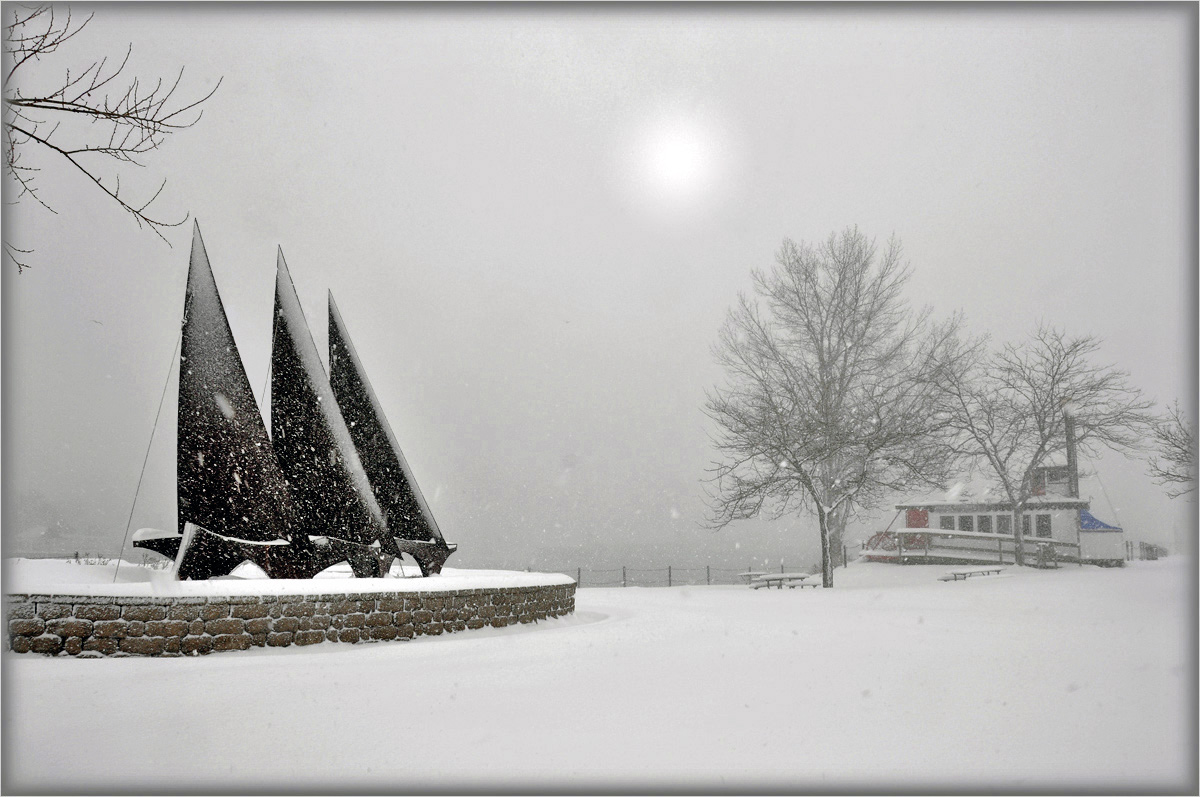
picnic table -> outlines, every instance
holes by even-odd
[[[786,585],[790,588],[801,587],[817,587],[819,582],[811,580],[815,574],[799,573],[780,573],[778,574],[763,574],[754,580],[750,582],[750,588],[755,589],[777,585],[780,590]]]
[[[761,576],[768,575],[768,573],[764,571],[747,571],[736,575],[747,578],[747,583],[752,582],[756,578]]]
[[[998,566],[987,566],[989,567],[965,568],[952,570],[939,577],[939,581],[951,581],[964,580],[970,577],[984,575],[1000,574],[1005,568]]]

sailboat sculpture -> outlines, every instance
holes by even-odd
[[[309,578],[333,564],[348,560],[356,577],[377,577],[385,574],[402,549],[388,525],[316,351],[281,251],[278,258],[272,355],[271,408],[272,437],[268,437],[228,323],[197,224],[194,231],[181,335],[178,425],[178,528],[170,532],[143,529],[134,536],[133,545],[175,558],[178,578],[203,579],[227,574],[244,561],[254,562],[273,578]],[[423,559],[411,550],[425,575],[438,572],[446,556]],[[347,400],[378,404],[374,396],[355,398],[342,391]],[[411,546],[412,533],[402,530],[404,546]],[[440,542],[447,555],[456,548]]]
[[[376,497],[383,510],[388,527],[400,550],[416,559],[424,575],[437,574],[448,557],[457,547],[446,542],[402,452],[357,354],[331,292],[329,298],[329,354],[331,386],[343,416],[349,420],[349,432]]]

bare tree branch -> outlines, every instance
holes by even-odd
[[[188,216],[176,221],[165,220],[150,210],[165,186],[165,179],[147,200],[131,200],[121,190],[119,171],[103,170],[103,163],[143,167],[143,156],[161,147],[167,135],[194,126],[203,115],[200,106],[214,95],[222,81],[197,100],[179,102],[175,96],[184,75],[183,67],[169,84],[160,78],[147,87],[136,77],[122,79],[132,52],[132,44],[114,68],[106,57],[92,62],[81,70],[68,70],[53,90],[30,95],[25,73],[30,65],[55,52],[82,31],[93,17],[79,21],[67,10],[65,17],[49,5],[31,6],[6,6],[5,47],[12,64],[4,79],[5,97],[5,172],[19,185],[18,199],[28,195],[49,211],[54,208],[40,195],[36,181],[38,169],[22,164],[22,155],[29,147],[53,154],[84,175],[142,227],[147,227],[169,245],[162,229],[182,225]],[[6,243],[6,251],[21,272],[29,264],[12,256],[12,252],[30,253]]]
[[[832,549],[854,512],[877,505],[889,491],[943,484],[953,460],[937,435],[942,424],[935,381],[956,361],[942,351],[957,339],[960,318],[933,326],[927,310],[912,314],[901,293],[910,273],[895,239],[879,255],[874,243],[853,227],[816,246],[783,241],[774,270],[753,272],[755,299],[740,296],[720,333],[713,355],[726,371],[726,384],[708,392],[705,411],[718,427],[712,442],[722,458],[710,470],[710,524],[717,528],[767,512],[771,518],[794,512],[814,512],[821,532],[823,583],[832,587]]]
[[[1067,411],[1075,414],[1077,450],[1092,457],[1103,448],[1125,452],[1140,451],[1151,426],[1150,403],[1136,388],[1128,384],[1126,374],[1112,366],[1093,365],[1090,358],[1099,350],[1099,341],[1092,336],[1069,338],[1061,331],[1041,323],[1025,344],[1007,344],[988,354],[979,347],[966,361],[967,367],[952,367],[941,382],[942,410],[953,435],[953,447],[960,456],[982,463],[1014,508],[1014,532],[1018,538],[1017,555],[1021,562],[1022,510],[1033,493],[1033,473],[1051,455],[1065,449]]]
[[[1154,447],[1157,453],[1149,459],[1149,472],[1155,482],[1163,487],[1168,496],[1175,498],[1195,492],[1197,480],[1197,434],[1195,424],[1186,419],[1177,399],[1164,416],[1157,420],[1153,428]]]

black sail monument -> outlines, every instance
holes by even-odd
[[[300,523],[315,539],[348,559],[357,576],[381,576],[393,557],[400,555],[393,538],[387,533],[387,525],[322,366],[281,250],[277,259],[277,269],[271,385],[271,423],[273,444],[281,467],[293,491]]]
[[[293,501],[278,463],[242,363],[213,276],[198,224],[194,228],[182,324],[178,400],[177,490],[179,534],[135,539],[134,545],[176,557],[189,523],[205,533],[192,541],[180,563],[180,578],[205,578],[226,573],[242,561],[250,558],[275,577],[294,577],[300,574],[282,549],[288,548],[296,517]]]
[[[178,579],[201,579],[227,575],[246,560],[257,564],[270,578],[310,578],[339,561],[348,561],[356,577],[381,577],[403,549],[419,561],[423,575],[437,573],[450,552],[410,473],[341,324],[331,332],[338,386],[337,396],[322,366],[281,251],[278,255],[271,367],[271,437],[267,432],[229,325],[197,224],[194,230],[180,336],[177,472],[178,528],[173,530],[139,529],[132,544],[175,559]],[[342,401],[369,436],[354,437],[338,403]],[[368,460],[369,476],[360,457],[360,448]]]
[[[383,513],[390,534],[396,538],[399,550],[413,556],[424,575],[437,574],[456,546],[447,544],[406,460],[370,383],[331,293],[329,297],[329,345],[330,383],[365,472]]]

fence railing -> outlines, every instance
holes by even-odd
[[[1144,542],[1127,540],[1125,543],[1127,561],[1142,560],[1155,560],[1168,556],[1169,552],[1166,548],[1155,544]]]
[[[625,566],[617,568],[599,569],[581,568],[538,568],[548,572],[561,573],[575,578],[579,587],[673,587],[686,586],[747,585],[751,577],[744,574],[752,572],[767,573],[775,571],[764,566],[756,567],[752,565],[746,568],[690,567],[678,567],[669,565],[661,568],[634,568]],[[812,567],[801,567],[800,570],[812,570]],[[779,572],[786,572],[781,564]]]

